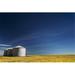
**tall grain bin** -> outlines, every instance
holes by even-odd
[[[26,56],[26,48],[25,48],[21,46],[16,46],[16,47],[18,50],[18,56]]]
[[[7,56],[7,51],[9,50],[4,50],[4,52],[3,56]]]
[[[12,48],[8,48],[7,52],[7,56],[13,56],[12,50],[14,49]]]
[[[4,56],[12,56],[12,52],[10,51],[14,48],[6,48],[8,49],[4,50]]]

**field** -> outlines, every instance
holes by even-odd
[[[0,58],[0,62],[75,62],[75,55],[33,55],[33,56],[19,57],[7,57],[1,56]]]

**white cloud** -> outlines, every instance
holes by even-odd
[[[0,46],[4,46],[7,47],[12,45],[10,45],[4,44],[0,44]]]

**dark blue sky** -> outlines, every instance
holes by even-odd
[[[74,53],[75,55],[75,46],[74,48],[75,44],[75,14],[73,13],[12,13],[14,14],[10,13],[10,14],[8,13],[4,14],[6,13],[1,14],[0,12],[0,44],[4,44],[13,46],[17,45],[21,45],[27,48],[28,54],[58,54],[65,53],[70,54]]]

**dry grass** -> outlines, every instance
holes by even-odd
[[[0,62],[75,62],[75,55],[34,55],[34,56],[20,57],[0,57]]]

